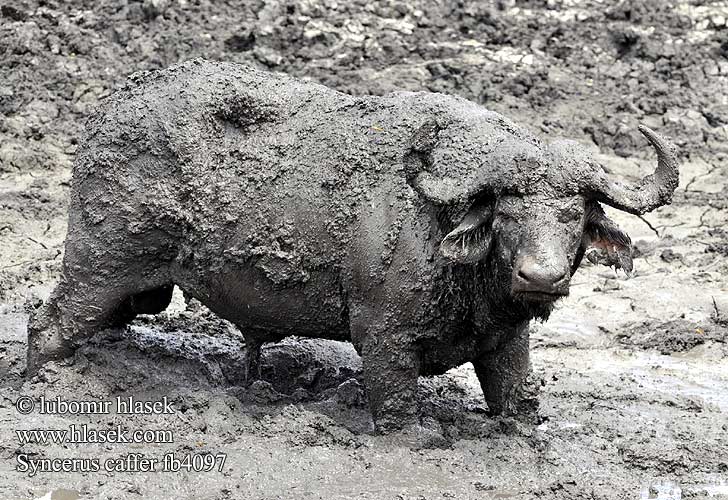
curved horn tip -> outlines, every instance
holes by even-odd
[[[653,131],[648,127],[644,125],[639,125],[638,129],[648,140],[654,148],[658,157],[658,165],[655,171],[656,181],[656,186],[661,204],[670,203],[673,194],[679,183],[679,171],[676,148],[672,142]]]
[[[669,140],[664,137],[643,124],[639,124],[638,129],[648,140],[654,147],[660,150],[673,156],[675,155],[675,146]]]
[[[639,131],[645,135],[652,133],[654,134],[654,131],[645,125],[643,124],[639,124],[638,127]]]
[[[638,129],[651,143],[660,142],[664,140],[661,136],[647,126],[643,124],[639,124]]]
[[[671,202],[672,196],[679,184],[679,170],[676,147],[670,141],[655,132],[645,125],[640,124],[637,129],[643,134],[653,147],[657,155],[657,166],[653,174],[645,177],[638,183],[634,185],[621,185],[612,183],[605,177],[600,177],[602,182],[594,185],[598,200],[610,205],[620,210],[637,215],[641,215]]]

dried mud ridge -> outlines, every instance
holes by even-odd
[[[721,97],[728,86],[728,13],[724,2],[683,1],[601,2],[594,1],[406,2],[255,1],[242,6],[204,0],[0,1],[0,378],[0,498],[36,499],[52,491],[84,498],[299,498],[306,495],[323,498],[708,498],[726,494],[728,425],[726,318],[728,314],[728,200],[728,103]],[[195,56],[248,63],[309,78],[354,94],[382,94],[394,89],[443,91],[469,98],[530,127],[543,138],[573,137],[592,147],[609,171],[637,179],[654,165],[651,153],[636,129],[640,121],[675,140],[683,154],[682,180],[673,204],[641,219],[612,215],[637,245],[636,274],[631,280],[586,264],[575,277],[569,299],[531,335],[537,407],[526,405],[520,419],[488,417],[471,367],[465,366],[440,378],[420,380],[419,404],[424,428],[432,430],[431,449],[409,449],[406,439],[374,437],[359,374],[359,362],[348,345],[290,341],[265,347],[264,380],[251,391],[240,391],[237,368],[243,360],[242,339],[223,322],[192,305],[188,311],[180,301],[163,316],[140,318],[126,330],[107,331],[78,354],[73,364],[51,364],[34,380],[24,382],[26,308],[46,296],[59,275],[71,164],[85,118],[100,99],[122,86],[129,72],[161,68]],[[42,474],[30,479],[15,472],[15,455],[119,457],[129,448],[18,446],[13,428],[61,428],[74,423],[113,426],[115,418],[20,417],[11,406],[20,394],[100,399],[130,393],[152,399],[169,394],[179,409],[175,417],[134,421],[129,424],[173,429],[177,441],[173,445],[135,448],[148,455],[195,451],[228,452],[227,470],[217,475]]]

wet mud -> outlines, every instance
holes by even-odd
[[[725,2],[600,2],[593,0],[466,2],[335,2],[323,0],[230,3],[184,0],[73,2],[0,1],[0,478],[0,499],[253,498],[485,498],[550,499],[719,498],[728,496],[728,160],[728,28]],[[128,328],[101,331],[69,361],[48,363],[32,380],[24,379],[27,313],[49,294],[59,276],[66,225],[70,172],[85,119],[98,101],[122,86],[129,72],[161,68],[196,56],[242,62],[311,79],[356,95],[423,89],[461,95],[509,117],[548,140],[567,136],[581,141],[614,174],[637,179],[654,168],[654,157],[636,130],[640,122],[672,138],[682,151],[681,181],[672,205],[640,218],[607,210],[636,244],[632,279],[586,260],[572,281],[571,292],[545,323],[534,322],[531,338],[532,370],[525,407],[517,419],[489,415],[472,366],[466,364],[439,377],[419,379],[418,402],[425,439],[404,434],[376,436],[361,379],[361,362],[349,344],[292,338],[263,347],[262,380],[249,389],[242,389],[243,338],[232,326],[176,292],[170,309],[159,315],[138,317]],[[192,473],[39,473],[32,477],[16,471],[16,456],[116,458],[134,452],[150,455],[227,452],[224,471]],[[173,415],[20,415],[13,406],[21,395],[83,400],[133,395],[152,400],[167,396],[177,409]],[[20,445],[14,430],[82,425],[112,427],[122,421],[125,426],[173,430],[173,444]]]

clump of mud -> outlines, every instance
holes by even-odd
[[[291,337],[275,344],[265,344],[261,353],[261,378],[250,391],[245,390],[249,382],[244,379],[248,353],[242,334],[230,323],[217,317],[203,306],[194,311],[185,311],[177,315],[142,316],[126,328],[111,328],[98,333],[76,354],[75,362],[81,370],[91,372],[98,377],[115,381],[114,391],[125,391],[141,385],[150,388],[173,379],[183,381],[188,386],[211,387],[240,387],[240,397],[259,402],[294,402],[331,397],[340,384],[361,376],[361,360],[349,343]]]
[[[678,352],[684,352],[707,342],[715,342],[723,345],[728,344],[728,327],[717,323],[698,324],[682,319],[666,321],[647,320],[634,324],[625,325],[615,337],[621,344],[642,349],[652,349],[666,355]]]

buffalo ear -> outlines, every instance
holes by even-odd
[[[602,208],[597,202],[590,202],[587,207],[587,218],[582,241],[582,250],[595,249],[595,252],[585,254],[591,262],[612,266],[616,269],[622,269],[630,276],[633,270],[631,238],[616,225],[612,220],[607,217]]]
[[[443,238],[439,250],[442,256],[454,262],[468,264],[477,262],[483,259],[490,250],[492,239],[490,227],[492,208],[488,203],[476,203],[469,210],[460,224]]]

